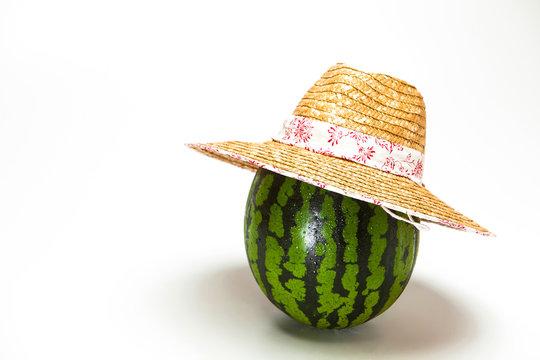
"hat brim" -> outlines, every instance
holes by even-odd
[[[209,156],[214,157],[240,167],[249,169],[254,171],[261,167],[350,197],[380,205],[435,223],[457,229],[476,233],[481,235],[492,236],[493,234],[470,219],[461,214],[436,197],[424,187],[407,178],[389,173],[354,162],[331,156],[321,154],[301,148],[273,141],[257,143],[234,141],[186,145]]]

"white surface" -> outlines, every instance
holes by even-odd
[[[539,162],[540,4],[536,1],[369,2],[305,2],[51,1],[0,1],[0,359],[358,359],[538,359],[538,262],[540,249],[537,206],[540,202],[537,175],[526,168]],[[320,331],[299,326],[274,309],[259,290],[246,265],[242,234],[243,206],[253,174],[196,154],[183,146],[184,142],[234,139],[265,140],[274,134],[304,93],[326,69],[337,62],[345,62],[360,69],[391,74],[414,84],[424,95],[429,115],[425,183],[433,192],[498,235],[488,239],[437,227],[422,235],[420,253],[412,281],[399,301],[385,315],[349,331]],[[447,176],[448,166],[460,170],[463,177]]]

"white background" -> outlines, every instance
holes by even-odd
[[[537,205],[540,201],[536,168],[539,163],[540,5],[539,1],[369,1],[272,1],[58,1],[0,1],[0,359],[510,359],[540,359],[538,332],[539,239]],[[201,155],[183,146],[187,142],[225,140],[265,140],[271,137],[314,81],[338,61],[366,71],[387,73],[412,83],[423,93],[427,105],[428,125],[425,183],[431,191],[499,236],[486,238],[433,226],[431,232],[423,232],[418,261],[410,284],[396,304],[379,318],[351,330],[323,331],[298,325],[273,307],[260,292],[248,269],[243,246],[243,208],[253,174]]]

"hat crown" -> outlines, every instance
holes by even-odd
[[[413,86],[403,81],[388,75],[362,72],[341,63],[330,68],[306,93],[294,111],[294,115],[315,119],[333,124],[395,143],[424,153],[426,120],[424,101],[419,91]]]

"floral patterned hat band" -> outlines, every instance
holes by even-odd
[[[342,64],[337,64],[329,69],[308,91],[300,101],[292,116],[286,119],[278,133],[271,141],[256,143],[236,141],[187,145],[205,154],[251,170],[261,167],[358,199],[366,201],[425,220],[461,230],[470,231],[483,235],[492,235],[489,231],[455,210],[429,192],[422,182],[426,128],[425,104],[421,95],[415,87],[401,80],[387,75],[363,72]]]

